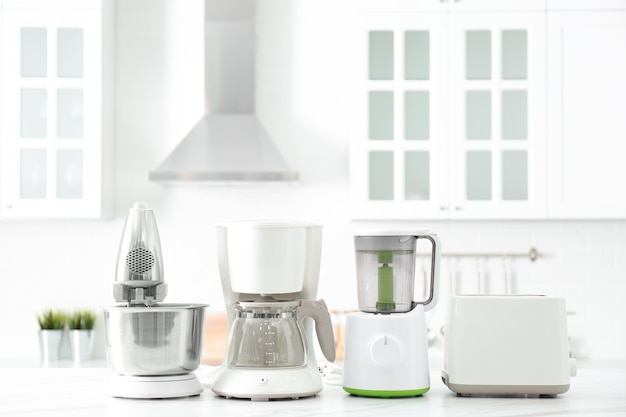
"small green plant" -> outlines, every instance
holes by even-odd
[[[41,330],[63,330],[67,322],[67,315],[62,311],[55,310],[51,309],[47,309],[37,316],[37,320]]]
[[[69,318],[68,325],[71,330],[89,330],[93,329],[97,317],[96,313],[90,310],[75,311]]]

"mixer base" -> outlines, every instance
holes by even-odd
[[[115,374],[112,377],[110,383],[110,395],[114,397],[138,399],[149,399],[172,398],[186,397],[198,395],[203,392],[203,386],[193,372],[185,375],[159,376],[131,376]]]

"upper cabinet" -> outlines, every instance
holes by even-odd
[[[545,13],[533,10],[534,2],[526,3],[531,10],[520,10],[519,2],[511,2],[511,10],[484,10],[494,2],[413,2],[411,12],[393,13],[359,13],[355,33],[356,63],[353,72],[357,81],[353,93],[355,114],[351,142],[351,178],[354,217],[378,219],[439,218],[473,219],[478,218],[538,218],[546,216],[545,181]]]
[[[626,2],[612,0],[482,1],[370,1],[358,2],[360,9],[356,14],[354,67],[353,118],[350,173],[354,218],[363,219],[591,219],[626,218],[625,162],[626,148],[626,53]]]
[[[0,45],[1,66],[0,142],[1,164],[0,216],[7,217],[48,218],[97,218],[105,216],[107,211],[110,175],[108,171],[112,129],[111,117],[112,89],[112,12],[109,1],[6,1],[2,1]]]
[[[548,11],[547,17],[548,21],[548,111],[550,118],[548,125],[549,177],[549,217],[554,218],[626,218],[626,189],[624,182],[626,175],[626,55],[626,10],[598,11],[582,11],[576,10]],[[578,5],[584,2],[574,2]]]

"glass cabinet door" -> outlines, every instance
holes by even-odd
[[[74,10],[56,9],[53,1],[50,10],[43,11],[36,8],[7,8],[3,10],[1,36],[3,96],[2,117],[2,215],[9,217],[98,217],[101,211],[102,84],[102,23],[100,11],[96,9]]]
[[[19,199],[78,198],[83,197],[82,182],[82,145],[70,139],[83,140],[83,93],[84,89],[83,68],[84,64],[83,29],[59,27],[26,25],[19,28],[18,38],[20,55],[18,84],[20,92],[19,116],[20,122],[20,130],[16,141],[20,149],[19,170]],[[72,175],[68,175],[68,166],[72,166]],[[61,84],[72,88],[60,88]],[[50,182],[49,177],[58,179]],[[50,57],[47,51],[53,51]]]
[[[446,139],[441,120],[445,98],[445,52],[434,45],[445,44],[445,13],[435,13],[427,19],[423,16],[397,15],[383,17],[377,16],[365,22],[361,32],[362,52],[361,66],[355,69],[361,74],[359,94],[365,104],[357,114],[352,163],[354,176],[353,187],[359,195],[357,203],[360,209],[365,208],[376,217],[388,217],[392,215],[411,217],[426,213],[430,217],[439,210],[439,200],[445,197],[447,190],[434,185],[445,181],[437,170],[443,166],[436,161],[443,155],[442,144]]]
[[[469,17],[459,13],[451,16],[451,42],[450,71],[452,88],[450,92],[451,116],[457,123],[451,126],[450,153],[453,189],[451,204],[461,217],[479,217],[487,213],[499,218],[502,213],[515,218],[519,212],[523,217],[545,215],[545,198],[539,175],[544,175],[538,168],[543,162],[543,97],[545,89],[543,79],[543,13],[519,13],[514,16],[495,13]]]
[[[543,12],[463,12],[450,5],[441,13],[376,14],[364,17],[358,44],[359,54],[354,71],[356,78],[355,119],[350,166],[356,218],[536,218],[546,216],[546,202],[544,178],[545,114],[545,17]]]

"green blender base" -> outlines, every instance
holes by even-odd
[[[344,391],[357,396],[369,397],[386,398],[413,397],[422,395],[429,391],[430,387],[420,389],[408,390],[370,390],[350,388],[346,387],[342,387]]]

